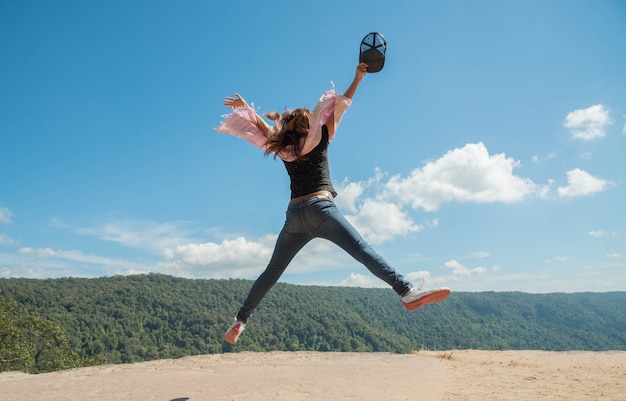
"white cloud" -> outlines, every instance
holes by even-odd
[[[520,163],[502,154],[490,155],[482,143],[466,145],[448,152],[440,158],[412,171],[406,176],[395,175],[384,182],[386,175],[377,169],[375,175],[366,182],[351,183],[345,179],[340,188],[341,195],[337,201],[339,207],[350,212],[345,216],[368,241],[375,244],[385,242],[397,237],[420,231],[427,227],[436,227],[438,221],[426,222],[422,225],[415,223],[411,216],[403,207],[409,207],[434,212],[445,202],[504,203],[518,202],[530,196],[545,198],[549,196],[555,180],[550,180],[544,185],[535,184],[529,179],[515,175],[514,170]],[[560,197],[569,197],[591,194],[605,189],[611,183],[596,178],[576,168],[568,173],[568,185],[557,189]],[[555,154],[550,154],[548,158],[554,158]]]
[[[607,237],[605,236],[613,237],[617,237],[617,232],[613,231],[614,232],[609,232],[602,230],[594,230],[587,233],[590,234],[588,235],[595,237]]]
[[[338,187],[340,191],[341,195],[336,200],[336,204],[341,208],[348,211],[352,212],[356,212],[357,208],[356,203],[359,197],[363,194],[364,190],[364,183],[358,182],[349,182],[345,179],[344,182]]]
[[[424,228],[416,224],[394,203],[375,201],[367,198],[358,208],[357,214],[351,215],[346,215],[346,217],[365,238],[369,242],[373,244],[378,244],[390,240],[396,236],[404,236],[410,233],[420,231]]]
[[[338,283],[339,286],[353,287],[370,288],[375,288],[388,287],[388,285],[379,279],[370,275],[366,275],[354,273],[351,273],[347,278]]]
[[[197,244],[193,243],[178,246],[173,249],[167,249],[166,254],[168,259],[176,258],[190,265],[201,265],[206,266],[212,264],[230,263],[236,262],[240,264],[248,264],[253,263],[259,258],[268,259],[271,249],[269,249],[258,242],[251,242],[242,237],[231,240],[226,239],[220,244],[210,242]]]
[[[55,256],[59,251],[54,251],[53,249],[49,248],[38,248],[40,249],[29,247],[24,247],[19,249],[19,253],[26,254],[33,254],[37,256],[42,258]]]
[[[559,187],[557,190],[559,196],[563,198],[587,195],[602,191],[609,187],[611,183],[608,181],[597,178],[582,170],[577,168],[578,169],[571,170],[567,172],[567,177],[568,185],[564,187]]]
[[[342,286],[368,288],[387,288],[390,286],[371,274],[367,275],[363,274],[351,273],[347,278],[339,282],[337,285]],[[414,286],[421,287],[428,283],[430,280],[430,273],[427,271],[419,271],[417,272],[410,272],[403,275],[405,279],[414,284]]]
[[[602,104],[597,104],[585,109],[574,110],[567,115],[564,121],[564,127],[571,129],[570,133],[575,138],[586,140],[590,140],[603,137],[605,136],[605,128],[613,122],[609,115],[609,111],[605,109]]]
[[[457,278],[462,277],[479,274],[483,273],[487,271],[487,269],[480,267],[472,268],[468,268],[464,266],[456,260],[451,260],[444,263],[444,268],[451,269],[453,276]]]
[[[430,272],[426,271],[419,271],[415,272],[409,272],[403,275],[405,278],[416,286],[419,287],[425,287],[427,283],[431,280],[431,276]]]
[[[12,212],[9,209],[5,207],[0,207],[0,223],[7,224],[11,223]]]
[[[564,262],[570,259],[566,256],[556,256],[555,258],[546,260],[544,263],[549,264],[555,262]]]
[[[325,285],[334,285],[351,287],[372,288],[389,288],[389,286],[384,282],[372,275],[351,273],[347,278],[336,284],[322,284]],[[431,278],[431,274],[427,271],[416,271],[403,274],[404,278],[418,288],[433,288],[446,285],[450,281],[449,278],[443,277],[439,277]],[[481,273],[485,270],[481,268],[477,268],[473,274]]]
[[[191,242],[170,248],[164,249],[164,259],[152,271],[184,277],[203,278],[256,278],[266,267],[269,262],[275,246],[277,235],[269,234],[255,240],[239,237],[232,239],[225,239],[220,242]],[[331,242],[321,239],[314,239],[301,249],[288,266],[288,273],[293,274],[299,274],[332,270],[354,264],[354,260],[342,250]]]
[[[507,157],[503,154],[490,155],[483,143],[475,143],[449,151],[439,159],[428,163],[422,168],[414,169],[407,177],[394,176],[387,183],[385,187],[388,192],[387,196],[393,197],[399,202],[409,203],[414,209],[421,208],[427,211],[436,211],[442,203],[455,201],[462,202],[488,203],[495,202],[511,203],[523,200],[527,196],[538,192],[541,188],[530,180],[513,175],[513,169],[519,166],[519,162]]]
[[[621,256],[621,254],[619,253],[610,253],[606,254],[606,257],[609,258],[620,258]]]
[[[346,179],[337,187],[341,195],[337,198],[336,203],[339,208],[346,211],[345,217],[367,241],[373,244],[379,244],[390,240],[397,236],[405,236],[411,233],[421,231],[424,227],[414,222],[405,211],[401,210],[401,205],[385,200],[379,195],[384,174],[377,168],[374,176],[364,182],[350,182]],[[426,222],[431,226],[437,226],[437,220]]]
[[[224,277],[243,277],[256,274],[269,262],[276,236],[267,236],[257,242],[248,240],[240,236],[232,240],[226,239],[219,243],[208,242],[204,243],[190,243],[165,249],[165,261],[159,264],[159,268],[170,274],[177,274],[182,276],[219,278]]]

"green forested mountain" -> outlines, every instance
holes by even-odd
[[[43,371],[66,367],[70,364],[121,363],[208,353],[283,350],[350,351],[381,351],[403,353],[421,349],[438,350],[463,349],[626,350],[626,292],[529,294],[516,292],[453,293],[445,302],[424,307],[413,312],[404,311],[396,294],[389,289],[301,286],[279,283],[273,288],[257,310],[237,345],[231,347],[221,339],[252,283],[247,280],[191,280],[156,274],[89,279],[73,278],[37,280],[33,279],[0,279],[0,300],[5,306],[0,317],[0,363],[19,345],[22,351],[30,349],[30,361],[22,361],[32,371]],[[35,348],[41,352],[65,344],[76,354],[63,354],[68,362],[33,367]],[[55,340],[46,342],[41,339],[55,332]],[[42,329],[33,332],[33,318]]]

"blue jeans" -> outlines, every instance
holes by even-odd
[[[244,304],[237,315],[237,319],[246,322],[266,294],[278,280],[288,265],[298,252],[310,241],[315,238],[323,238],[333,242],[370,270],[373,274],[391,286],[398,295],[403,295],[413,286],[393,269],[361,236],[352,225],[348,222],[332,200],[320,198],[312,198],[289,205],[286,214],[286,221],[279,235],[270,261],[266,269],[258,278],[253,285]]]

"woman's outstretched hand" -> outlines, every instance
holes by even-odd
[[[363,62],[359,63],[359,64],[356,69],[355,80],[357,80],[359,83],[367,73],[367,71],[368,65],[365,63]]]
[[[236,109],[246,109],[249,107],[246,101],[237,93],[235,93],[235,98],[230,97],[226,97],[223,102],[226,107]]]

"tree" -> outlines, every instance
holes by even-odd
[[[25,370],[33,364],[34,360],[33,356],[35,347],[23,336],[18,327],[18,322],[15,316],[15,311],[18,304],[13,300],[0,296],[0,371]]]
[[[68,339],[62,326],[58,324],[34,315],[30,315],[23,318],[18,317],[16,312],[17,304],[14,300],[0,297],[0,371],[19,370],[31,373],[39,373],[71,368],[84,365],[79,356],[71,347]]]
[[[31,315],[22,320],[21,325],[22,332],[29,342],[34,345],[34,365],[29,370],[33,373],[40,373],[72,368],[82,366],[81,361],[77,353],[70,347],[68,339],[63,328],[59,324]]]

